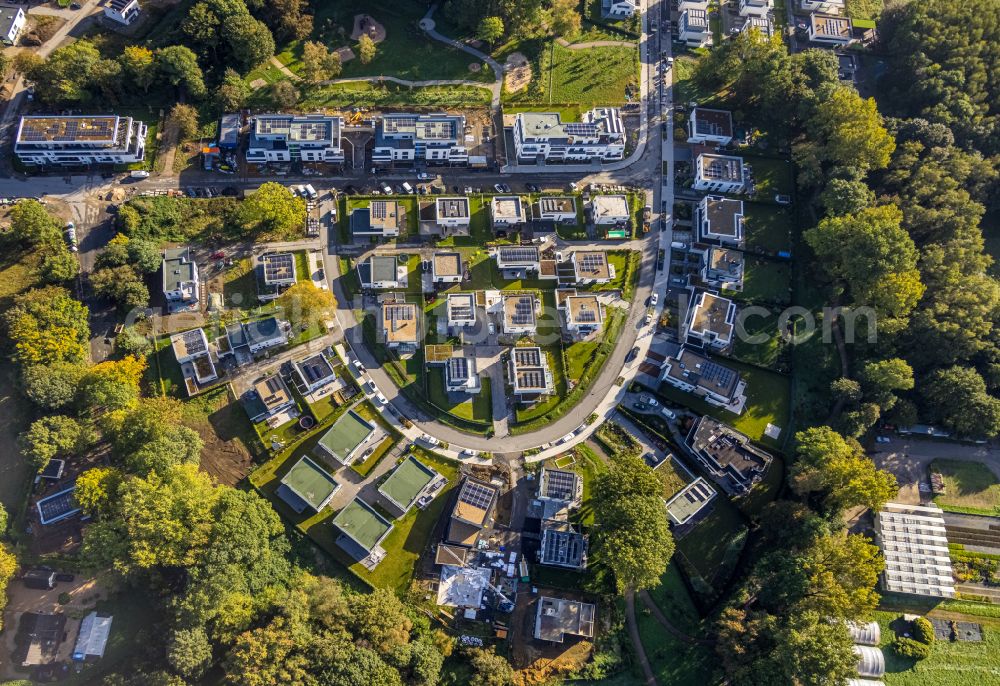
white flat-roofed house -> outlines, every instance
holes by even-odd
[[[666,359],[661,366],[661,380],[671,385],[701,398],[711,404],[725,409],[737,414],[742,414],[746,400],[746,383],[737,372],[683,346],[676,355]]]
[[[571,335],[578,337],[585,337],[600,330],[603,322],[603,310],[597,297],[593,295],[572,295],[563,299],[560,308],[563,312],[566,329]]]
[[[372,157],[373,164],[380,166],[402,163],[425,162],[429,165],[464,165],[469,163],[468,149],[465,145],[465,119],[463,115],[440,114],[398,114],[385,114],[377,120],[375,127],[375,141]]]
[[[246,157],[248,163],[290,162],[295,161],[343,164],[345,158],[342,148],[341,133],[343,126],[343,118],[319,114],[305,115],[279,114],[260,114],[251,119],[250,134]]]
[[[261,256],[256,268],[258,287],[258,299],[262,301],[268,301],[276,299],[286,289],[297,282],[295,254],[288,252],[281,253],[268,253]]]
[[[734,291],[742,291],[743,287],[745,260],[743,252],[729,248],[718,246],[706,246],[702,244],[692,246],[691,252],[701,255],[702,263],[699,275],[703,283],[709,287]]]
[[[541,264],[540,250],[534,246],[501,246],[496,249],[495,256],[497,268],[506,279],[524,279],[531,273],[538,274]]]
[[[144,160],[147,125],[141,121],[115,115],[95,115],[91,116],[27,116],[21,117],[14,145],[14,153],[23,164],[40,166],[49,165],[80,166],[95,164],[133,164]]]
[[[800,7],[803,13],[811,13],[815,12],[823,14],[842,15],[846,15],[846,5],[845,0],[799,0]]]
[[[627,224],[630,218],[628,200],[625,195],[596,195],[590,200],[589,209],[594,224],[603,226]]]
[[[535,219],[546,221],[551,221],[561,223],[576,222],[577,218],[576,200],[572,197],[556,197],[546,196],[539,199],[535,206],[536,208]]]
[[[665,503],[668,515],[675,526],[682,526],[689,522],[715,498],[717,491],[709,485],[703,477],[698,477]]]
[[[435,199],[435,221],[440,227],[448,229],[468,229],[471,218],[470,207],[468,198],[462,197],[440,197]]]
[[[722,351],[726,350],[732,343],[737,309],[736,305],[730,300],[708,291],[699,291],[691,303],[685,321],[686,341],[691,344]]]
[[[522,294],[515,295],[505,295],[501,298],[502,312],[502,329],[505,334],[517,336],[524,335],[534,335],[537,331],[537,315],[538,301],[534,295]]]
[[[624,126],[618,108],[594,108],[583,115],[581,122],[563,122],[559,113],[528,112],[516,114],[513,129],[513,137],[517,160],[527,163],[546,162],[565,162],[614,161],[623,159],[625,144]]]
[[[400,266],[396,255],[381,255],[373,254],[363,261],[358,263],[357,270],[360,284],[362,288],[379,289],[392,289],[405,288],[407,283],[405,266]]]
[[[743,159],[741,157],[706,153],[702,153],[697,156],[694,183],[694,189],[703,191],[729,193],[740,193],[744,190],[745,182]]]
[[[956,597],[956,591],[943,512],[937,505],[922,506],[888,502],[875,517],[876,541],[882,550],[885,566],[882,575],[882,584],[886,591],[924,597],[951,598]]]
[[[418,314],[416,305],[412,303],[383,303],[381,307],[381,314],[380,318],[383,344],[388,348],[395,350],[402,356],[411,355],[416,352],[419,340],[418,333]]]
[[[128,26],[138,18],[140,14],[140,6],[138,0],[109,0],[104,8],[104,14],[107,18],[123,25]]]
[[[190,251],[186,248],[164,250],[162,265],[162,291],[168,307],[168,312],[175,312],[182,309],[190,309],[196,307],[200,301],[200,283],[197,265],[190,257]]]
[[[602,17],[606,19],[619,20],[631,17],[636,13],[638,5],[638,0],[602,0],[601,7]]]
[[[356,208],[352,210],[350,221],[351,232],[353,236],[364,236],[382,238],[399,237],[400,230],[406,223],[406,207],[395,200],[372,200],[368,207]]]
[[[688,143],[696,144],[716,143],[720,145],[727,145],[732,141],[733,135],[732,115],[729,111],[709,108],[696,107],[691,110],[687,124],[688,134]]]
[[[596,611],[596,605],[568,599],[540,596],[537,601],[534,636],[538,640],[556,643],[563,643],[567,635],[593,639]]]
[[[571,253],[570,260],[574,270],[575,283],[579,285],[599,284],[611,282],[616,276],[615,267],[609,263],[606,251],[585,251],[579,250]]]
[[[298,378],[300,391],[306,394],[317,390],[338,380],[336,372],[328,359],[322,353],[317,353],[306,358],[291,362]]]
[[[0,42],[6,45],[12,45],[16,44],[25,27],[27,19],[23,8],[19,7],[4,7],[0,9]]]
[[[432,283],[450,283],[448,284],[460,283],[463,275],[462,260],[462,255],[458,252],[435,252],[431,260]]]
[[[445,381],[445,387],[448,392],[462,392],[470,394],[478,394],[482,388],[476,365],[475,357],[454,356],[444,361],[443,366]]]
[[[741,248],[744,242],[744,228],[743,201],[725,198],[720,196],[707,195],[700,201],[696,211],[695,222],[698,234],[698,242],[707,244]]]
[[[714,42],[707,10],[691,8],[683,11],[678,22],[678,39],[688,46],[693,48],[710,46]]]
[[[519,196],[494,196],[491,200],[491,213],[492,225],[494,232],[501,230],[509,231],[514,230],[523,225],[527,218],[525,204]]]
[[[530,402],[539,396],[553,393],[555,389],[553,377],[549,367],[546,354],[540,347],[534,346],[523,347],[519,346],[512,349],[510,354],[509,373],[514,395],[520,400]]]
[[[447,310],[448,326],[457,328],[469,326],[473,326],[476,322],[476,310],[475,295],[471,293],[452,293],[447,296],[447,302],[446,306]]]
[[[767,17],[774,5],[773,0],[739,0],[739,14],[744,17],[756,16],[759,17]]]
[[[833,46],[844,46],[853,42],[853,28],[850,18],[838,16],[812,13],[808,23],[808,34],[811,41]]]
[[[191,386],[188,380],[193,379],[199,384],[206,384],[219,378],[213,357],[213,351],[208,342],[204,329],[198,328],[175,334],[170,337],[171,346],[188,386],[188,392],[190,396],[197,392],[197,386]]]
[[[740,29],[741,32],[745,32],[755,27],[763,36],[768,37],[772,36],[774,32],[774,25],[770,15],[761,16],[751,15],[746,17],[743,25]]]

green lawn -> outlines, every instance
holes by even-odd
[[[709,404],[697,397],[665,383],[660,385],[659,394],[673,402],[690,408],[697,413],[710,415],[732,426],[754,440],[779,449],[788,429],[790,394],[790,380],[786,376],[747,365],[731,359],[718,359],[720,363],[740,372],[747,384],[747,402],[743,413],[738,415]],[[765,437],[764,431],[768,422],[782,428],[783,432],[778,441]]]
[[[918,661],[900,657],[889,647],[895,635],[889,624],[900,617],[900,613],[879,611],[874,614],[881,627],[881,645],[886,661],[886,673],[882,679],[886,686],[956,686],[960,684],[979,684],[983,685],[1000,683],[1000,622],[974,617],[962,619],[982,624],[983,642],[963,642],[935,641],[928,658]]]
[[[753,251],[760,249],[772,253],[783,251],[792,251],[792,234],[794,227],[794,220],[789,209],[774,205],[754,202],[744,202],[744,216],[746,243],[747,249]]]
[[[777,327],[780,310],[775,310],[764,316],[760,316],[755,313],[742,319],[744,329],[748,337],[737,336],[732,353],[733,357],[745,362],[758,365],[785,372],[789,371],[786,356],[781,355],[786,346],[782,341]]]
[[[674,101],[680,103],[696,102],[700,105],[706,107],[717,107],[723,104],[724,94],[700,88],[693,78],[695,67],[698,61],[695,57],[686,55],[676,56],[673,67]]]
[[[791,194],[794,189],[793,175],[791,162],[786,159],[779,159],[743,154],[744,163],[750,165],[756,187],[756,195],[766,202],[773,202],[775,194]]]
[[[575,382],[579,380],[588,366],[590,365],[594,355],[598,349],[599,343],[595,341],[580,341],[567,346],[565,352],[568,365],[566,371],[566,377]]]
[[[739,292],[725,291],[725,295],[748,303],[761,304],[784,305],[791,302],[792,268],[790,263],[773,261],[746,253],[743,290]]]
[[[745,520],[738,508],[721,492],[714,500],[711,512],[695,525],[694,529],[677,540],[676,555],[687,570],[693,587],[699,592],[709,597],[725,589],[746,539],[747,528]]]
[[[718,680],[718,661],[711,647],[700,644],[691,645],[676,638],[664,629],[641,600],[636,598],[636,617],[643,648],[659,683],[664,686],[687,684],[715,684]],[[701,632],[698,614],[676,564],[671,563],[661,580],[661,585],[649,591],[651,597],[659,609],[674,626],[692,635],[697,635]],[[621,682],[630,684],[642,682],[638,679]]]
[[[532,85],[516,94],[506,96],[506,101],[516,104],[571,104],[589,107],[604,105],[620,105],[626,103],[626,87],[630,86],[637,91],[638,75],[638,47],[602,47],[583,50],[570,50],[551,42],[541,47],[537,62],[538,67]]]
[[[581,475],[583,482],[583,493],[580,508],[574,513],[575,521],[585,526],[593,525],[593,509],[591,501],[591,491],[594,480],[598,474],[606,469],[606,465],[596,453],[584,444],[579,444],[572,449],[572,463],[567,460],[566,455],[546,461],[545,468],[568,469]]]
[[[685,467],[679,464],[675,457],[665,461],[653,471],[659,478],[663,486],[662,494],[663,500],[668,500],[686,486],[691,480],[690,474]]]
[[[468,85],[431,86],[412,88],[392,83],[347,82],[334,84],[313,89],[306,93],[301,105],[306,108],[349,108],[362,104],[368,107],[432,107],[455,108],[488,106],[491,100],[491,93],[488,88]],[[267,80],[269,71],[265,69],[261,77]]]
[[[434,367],[426,371],[428,394],[430,402],[442,410],[463,419],[487,423],[492,422],[492,404],[489,378],[482,378],[482,388],[479,393],[470,395],[462,393],[449,395],[445,389],[443,367]]]
[[[390,75],[409,80],[451,79],[491,82],[493,78],[492,70],[468,54],[429,38],[418,28],[418,23],[426,11],[426,6],[419,3],[402,3],[385,0],[341,0],[337,2],[314,3],[314,30],[311,38],[325,43],[332,49],[349,46],[356,50],[357,44],[335,30],[325,32],[325,26],[342,27],[349,33],[352,29],[354,15],[369,14],[386,28],[386,40],[377,44],[376,57],[368,64],[362,64],[358,58],[344,62],[341,77]],[[281,47],[278,57],[293,72],[301,72],[302,43],[296,41]],[[469,69],[470,63],[477,63],[481,69],[473,72]]]
[[[935,497],[935,502],[944,510],[996,516],[1000,513],[1000,480],[988,466],[979,463],[941,459],[935,459],[930,466],[930,471],[942,473],[947,493]]]

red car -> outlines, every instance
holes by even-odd
[[[225,252],[221,250],[212,253],[211,256],[212,259],[223,259],[225,256]]]

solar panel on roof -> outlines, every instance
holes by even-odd
[[[530,262],[537,261],[538,257],[537,249],[531,248],[525,248],[515,247],[513,248],[502,248],[500,254],[503,260],[507,262]]]
[[[546,470],[546,483],[544,495],[553,498],[563,500],[571,500],[575,497],[576,489],[576,474],[570,472]]]
[[[589,253],[582,256],[582,267],[583,271],[593,273],[603,271],[606,261],[604,255]]]
[[[494,489],[474,481],[466,481],[460,493],[459,500],[462,502],[483,510],[487,510],[492,501],[494,493]]]
[[[586,136],[592,137],[598,135],[598,128],[595,124],[581,123],[569,123],[564,125],[564,129],[566,133],[571,135]]]
[[[534,319],[534,303],[532,299],[519,299],[515,304],[515,310],[512,316],[512,320],[514,324],[530,324]]]
[[[203,352],[207,349],[200,328],[183,333],[183,340],[186,350],[189,355],[194,355]]]

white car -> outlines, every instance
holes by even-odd
[[[489,322],[488,327],[488,333],[491,335],[495,334],[496,332],[495,324],[493,322]]]
[[[378,393],[375,397],[378,403],[382,406],[384,406],[388,404],[387,398],[382,394]]]
[[[383,193],[387,195],[392,195],[393,193],[392,187],[387,184],[384,184],[382,188]]]
[[[368,380],[366,384],[367,387],[372,394],[378,394],[379,392],[377,386],[373,380]]]
[[[648,395],[640,395],[639,400],[644,403],[652,407],[656,407],[660,405],[657,400]]]
[[[658,302],[658,293],[654,292],[651,296],[650,301],[651,306],[656,306]]]
[[[407,182],[403,182],[402,185],[403,190],[408,194],[413,194],[414,190],[412,186]]]
[[[416,177],[420,180],[428,180],[431,178],[430,174],[429,174],[425,172],[420,172]]]
[[[887,444],[891,442],[891,439],[887,436],[883,436],[879,435],[881,436],[876,436],[875,441],[880,444]]]
[[[439,440],[433,437],[426,434],[422,434],[419,440],[431,446],[437,446],[441,443]]]
[[[561,444],[562,443],[567,443],[575,437],[575,432],[571,432],[560,439]]]
[[[352,363],[358,371],[359,373],[364,374],[366,370],[362,363],[361,364],[360,360],[355,359]]]
[[[676,419],[676,413],[668,408],[663,408],[660,410],[660,414],[669,420]]]
[[[150,174],[148,171],[142,170],[136,170],[131,172],[130,173],[130,178],[137,179],[144,179],[149,178]]]
[[[470,449],[463,449],[460,454],[470,457],[477,457],[481,452],[476,450]]]

